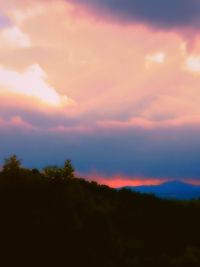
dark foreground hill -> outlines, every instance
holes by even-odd
[[[0,266],[54,266],[58,267],[62,266],[111,267],[187,267],[200,266],[200,201],[186,202],[179,202],[162,200],[149,195],[144,195],[123,189],[118,191],[107,187],[98,185],[93,182],[89,183],[82,179],[78,179],[68,174],[73,172],[65,168],[65,174],[59,168],[49,168],[43,173],[33,170],[28,170],[17,168],[4,168],[0,175]]]
[[[168,199],[190,200],[195,199],[199,199],[200,197],[200,186],[194,185],[191,184],[178,181],[170,181],[172,182],[168,182],[158,185],[144,186],[126,187],[126,188],[131,190],[132,191],[149,194],[150,193],[155,195],[158,197]]]

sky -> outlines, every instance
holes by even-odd
[[[200,38],[199,34],[200,24],[200,0],[194,0],[23,0],[0,0],[0,161],[9,156],[16,153],[25,166],[41,168],[48,165],[61,165],[69,157],[75,166],[77,175],[116,187],[124,185],[156,184],[169,180],[181,180],[200,184]]]

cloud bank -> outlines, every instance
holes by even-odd
[[[197,30],[199,26],[199,1],[160,1],[96,0],[90,1],[68,0],[16,0],[4,1],[5,7],[0,0],[1,9],[13,23],[0,29],[0,149],[0,160],[12,153],[16,153],[25,160],[24,165],[41,167],[51,164],[61,164],[65,158],[71,158],[79,172],[86,175],[92,173],[103,174],[96,180],[109,181],[110,185],[116,182],[110,178],[119,177],[117,184],[129,181],[135,183],[142,179],[148,182],[160,182],[160,179],[199,179],[200,169],[198,161],[200,154],[200,39],[197,34],[194,45],[189,49],[185,37],[177,32],[180,28]]]

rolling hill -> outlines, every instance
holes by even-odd
[[[196,199],[200,198],[200,186],[198,186],[183,182],[179,181],[171,181],[159,185],[145,186],[137,186],[133,187],[127,186],[126,188],[132,190],[130,191],[134,191],[147,194],[153,194],[158,197],[168,199],[188,200],[192,199]]]

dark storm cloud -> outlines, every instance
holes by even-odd
[[[96,13],[103,13],[116,19],[119,20],[130,23],[133,22],[139,22],[146,23],[152,25],[156,27],[171,28],[182,27],[190,27],[195,28],[200,26],[200,0],[67,0],[65,1],[76,3],[86,7],[92,10]]]

